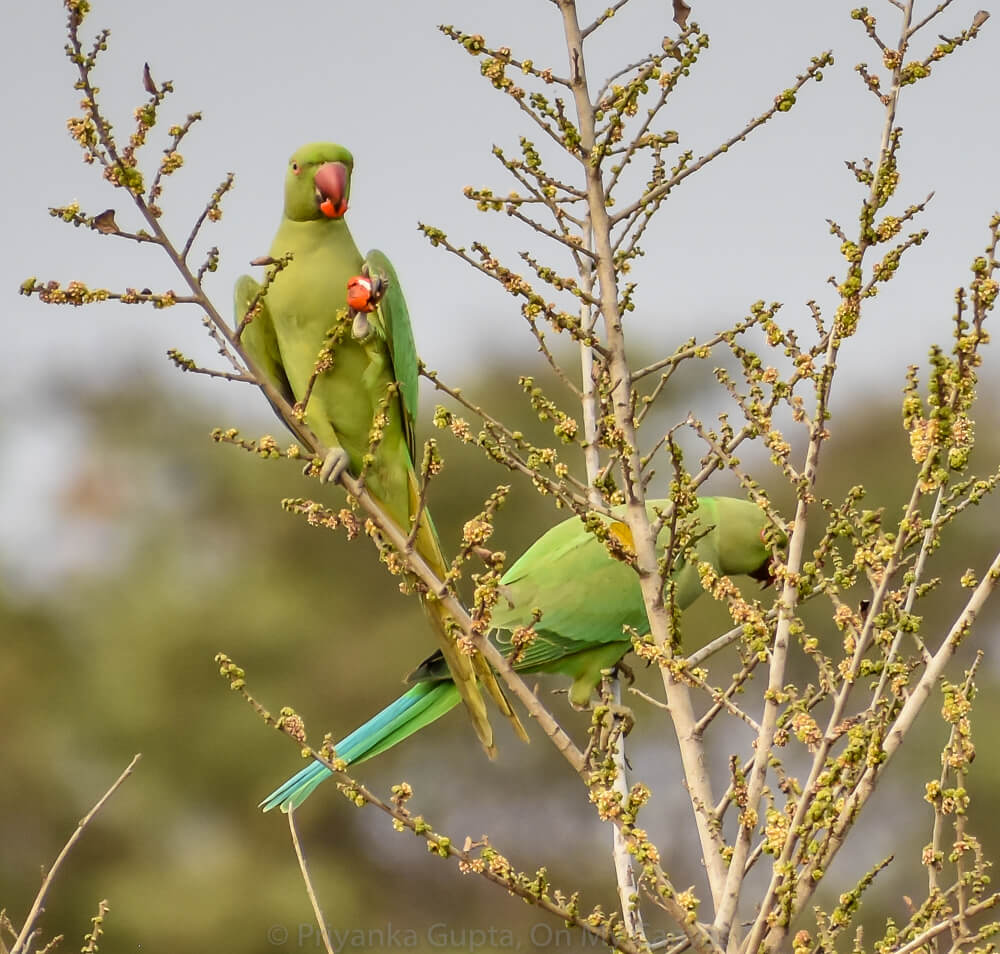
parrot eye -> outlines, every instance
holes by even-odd
[[[291,170],[293,174],[297,175],[301,172],[299,164],[295,161],[292,161],[290,165]]]

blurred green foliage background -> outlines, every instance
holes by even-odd
[[[318,493],[291,462],[266,462],[209,440],[210,427],[234,423],[180,389],[158,387],[155,376],[139,374],[109,390],[62,381],[62,398],[79,416],[87,436],[55,515],[78,557],[35,588],[0,584],[0,721],[0,905],[19,926],[48,866],[78,821],[137,751],[144,753],[136,771],[85,834],[48,899],[45,934],[66,933],[62,950],[76,950],[101,897],[111,901],[103,949],[270,951],[321,949],[282,815],[259,813],[256,802],[301,765],[294,743],[265,727],[219,677],[212,656],[223,650],[247,670],[249,687],[271,711],[290,703],[305,717],[315,744],[327,729],[339,738],[399,693],[401,677],[433,647],[417,603],[399,595],[368,542],[310,528],[280,508],[280,498]],[[349,950],[413,946],[421,950],[503,949],[511,937],[523,949],[578,949],[557,924],[476,877],[460,875],[373,809],[356,810],[330,784],[313,796],[297,816],[328,922]],[[583,905],[616,905],[608,832],[596,819],[581,785],[536,729],[525,747],[499,725],[500,757],[488,764],[458,711],[356,772],[380,794],[404,778],[417,792],[410,806],[458,842],[484,834],[520,868],[547,865],[554,886],[582,892]],[[920,892],[919,848],[929,839],[930,810],[922,801],[923,783],[940,771],[935,751],[945,737],[933,705],[862,826],[866,833],[828,876],[834,893],[891,851],[900,861],[880,878],[864,911],[872,922],[904,913],[903,894]],[[854,408],[841,408],[824,463],[823,495],[835,497],[857,482],[870,487],[870,504],[895,510],[908,494],[913,471],[896,401],[879,404],[861,394]],[[431,499],[446,549],[497,482],[515,487],[492,543],[513,557],[560,516],[526,484],[439,434],[447,464]],[[656,792],[643,817],[678,885],[702,884],[673,738],[663,713],[632,696],[639,723],[628,743],[635,774]],[[928,638],[937,640],[964,598],[956,579],[967,566],[980,567],[997,542],[998,507],[993,502],[970,514],[934,561],[942,588],[927,601]],[[994,854],[999,850],[1000,754],[988,728],[997,713],[997,662],[988,656],[973,721],[979,745],[972,784],[974,829]],[[512,419],[525,418],[515,367],[494,367],[474,375],[469,394]],[[699,642],[728,628],[723,610],[704,601],[684,621]],[[579,739],[587,722],[557,695],[551,704]],[[995,607],[977,626],[975,644],[991,649],[997,616]],[[978,459],[986,466],[999,455],[996,434],[981,432]],[[806,615],[820,638],[836,638],[818,602]],[[717,730],[713,749],[721,774],[731,747]],[[735,657],[723,655],[711,663],[721,682],[734,669]],[[658,696],[655,673],[637,672],[640,687]],[[775,500],[791,499],[765,462]],[[680,395],[698,401],[698,376]],[[732,492],[734,486],[720,478],[709,491]],[[263,419],[248,435],[278,430]],[[15,566],[6,566],[3,580],[19,578]]]

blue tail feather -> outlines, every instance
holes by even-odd
[[[349,764],[357,763],[387,749],[450,710],[460,699],[452,681],[419,683],[334,746],[337,756]],[[317,760],[303,769],[264,799],[259,805],[265,812],[279,806],[285,812],[299,806],[319,784],[333,773]]]

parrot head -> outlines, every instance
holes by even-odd
[[[306,145],[297,150],[289,160],[286,177],[284,211],[286,218],[295,221],[303,221],[341,218],[347,210],[353,164],[353,157],[347,149],[335,143],[320,142]]]
[[[721,572],[727,575],[746,575],[768,586],[774,579],[771,569],[771,559],[773,548],[783,548],[787,543],[787,535],[782,531],[776,529],[755,504],[741,499],[719,497],[715,501],[718,524],[716,529],[719,566]]]

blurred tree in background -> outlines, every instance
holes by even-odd
[[[111,391],[65,394],[83,413],[91,439],[59,511],[68,533],[84,530],[92,547],[80,564],[28,599],[0,590],[0,628],[5,636],[0,675],[4,783],[0,788],[0,895],[10,913],[24,910],[34,893],[37,867],[53,858],[77,821],[136,750],[144,753],[138,770],[81,842],[47,904],[46,923],[68,931],[87,924],[100,896],[111,899],[108,927],[111,950],[198,947],[253,951],[296,950],[299,930],[309,950],[319,942],[282,819],[259,814],[255,802],[299,764],[286,739],[259,730],[219,679],[212,655],[222,649],[246,662],[262,695],[276,705],[292,699],[316,731],[346,732],[398,691],[400,675],[426,652],[430,640],[417,604],[397,594],[374,555],[337,536],[309,528],[276,504],[308,483],[289,462],[262,463],[207,439],[218,412],[189,402],[186,390],[154,391],[139,377]],[[515,860],[530,859],[540,838],[556,838],[562,853],[548,859],[554,880],[572,881],[598,900],[613,887],[603,828],[595,827],[576,780],[534,729],[532,746],[522,746],[504,729],[498,761],[487,763],[458,711],[358,771],[378,791],[404,778],[414,784],[418,803],[437,804],[442,826],[474,834],[482,811],[491,817],[491,835]],[[509,927],[527,950],[555,946],[554,926],[530,906],[497,900],[489,886],[428,861],[424,847],[411,838],[387,837],[387,822],[336,797],[312,800],[297,813],[330,926],[342,930],[413,929],[426,951],[428,930],[440,923],[455,931]],[[906,444],[896,406],[860,403],[838,435],[828,492],[834,496],[860,480],[883,500],[904,493],[909,470],[902,454],[872,450]],[[927,748],[941,745],[941,725],[927,714],[905,770],[882,795],[854,852],[837,863],[861,872],[885,851],[913,852],[926,840],[927,806],[900,798],[922,784]],[[648,814],[680,884],[699,878],[675,756],[656,734],[656,722],[641,719],[630,740],[637,761],[663,760],[649,782],[657,794]],[[479,453],[451,447],[433,505],[443,535],[454,534],[496,475]],[[1000,811],[1000,748],[984,744],[970,780],[976,825],[990,854],[1000,853],[1000,831],[990,822]],[[497,546],[517,554],[551,521],[550,511],[530,489],[519,489],[497,528]],[[947,575],[954,577],[989,554],[1000,518],[993,500],[948,545]],[[481,368],[476,388],[515,412],[522,366]],[[868,908],[873,931],[883,915],[903,914],[902,895],[918,890],[889,871]],[[981,671],[976,725],[989,726],[1000,704],[1000,674],[993,663]],[[727,618],[720,606],[704,600],[688,612],[690,632],[724,630]],[[553,703],[568,725],[586,726],[562,698]],[[458,792],[441,762],[464,765]],[[266,933],[272,924],[289,931],[288,943],[271,943]],[[638,685],[652,692],[652,674],[637,668]],[[710,667],[723,673],[735,660],[720,654]],[[999,443],[989,435],[980,450],[995,457]],[[996,630],[996,608],[980,625]]]
[[[642,861],[648,938],[680,930],[699,952],[735,952],[758,941],[801,951],[829,951],[872,872],[892,853],[907,860],[879,875],[858,919],[885,952],[920,948],[929,929],[969,946],[964,906],[987,891],[983,860],[1000,848],[992,826],[999,755],[983,744],[974,774],[966,776],[971,748],[951,749],[935,804],[940,865],[926,849],[934,814],[922,798],[950,734],[963,743],[965,698],[937,676],[960,681],[996,616],[979,621],[976,639],[948,660],[949,632],[996,580],[970,578],[997,557],[998,502],[970,503],[997,483],[1000,446],[988,417],[975,434],[975,386],[985,319],[996,298],[1000,217],[940,340],[955,339],[908,379],[903,406],[829,390],[866,307],[925,233],[904,234],[926,203],[897,207],[898,93],[977,35],[987,15],[932,48],[925,63],[904,58],[909,40],[949,4],[913,26],[913,2],[891,4],[902,13],[900,51],[886,49],[867,10],[851,14],[879,50],[891,92],[864,66],[857,71],[884,116],[879,151],[847,165],[860,187],[858,227],[829,223],[841,254],[829,301],[807,303],[807,329],[778,326],[776,305],[750,304],[748,316],[723,316],[697,348],[674,340],[623,344],[634,291],[628,278],[649,220],[675,186],[706,162],[678,149],[678,133],[635,124],[651,94],[650,121],[708,45],[682,0],[672,5],[680,32],[593,95],[583,76],[583,40],[609,22],[622,0],[582,31],[573,1],[559,0],[571,72],[564,78],[448,26],[441,30],[475,57],[491,85],[515,100],[583,173],[579,188],[546,173],[535,144],[521,138],[522,159],[494,154],[529,196],[465,189],[482,212],[503,211],[558,247],[567,275],[523,252],[531,282],[571,303],[552,305],[483,246],[457,247],[435,226],[421,226],[428,238],[502,284],[520,303],[542,357],[470,367],[450,402],[475,422],[478,402],[517,428],[478,439],[512,478],[470,445],[440,434],[447,466],[431,484],[430,505],[448,551],[500,479],[514,485],[489,545],[515,556],[560,517],[531,480],[575,510],[619,504],[645,584],[659,574],[642,493],[683,501],[697,489],[749,496],[790,534],[787,559],[775,561],[779,610],[771,620],[736,596],[705,600],[682,619],[690,646],[744,622],[738,639],[707,664],[730,709],[708,735],[673,700],[722,695],[674,657],[660,579],[646,603],[660,666],[639,669],[629,752],[653,795],[639,826],[619,813],[618,848],[650,846]],[[322,947],[282,823],[257,811],[257,800],[299,765],[287,740],[261,730],[219,679],[214,653],[231,654],[251,675],[255,695],[273,709],[291,702],[318,738],[321,725],[338,738],[398,692],[399,678],[429,650],[426,620],[380,565],[370,542],[317,531],[279,508],[280,498],[315,496],[338,507],[342,492],[306,481],[289,460],[259,460],[208,440],[209,429],[232,423],[185,391],[174,394],[143,374],[93,390],[73,380],[45,382],[77,414],[86,439],[58,462],[69,472],[55,515],[70,552],[33,591],[0,585],[0,625],[7,636],[0,674],[5,732],[0,796],[0,898],[16,924],[36,893],[32,878],[135,751],[145,753],[139,769],[87,831],[46,900],[46,930],[87,924],[100,898],[110,898],[114,943],[129,949],[211,945],[259,951]],[[520,893],[541,864],[551,884],[581,891],[581,913],[628,888],[608,863],[607,827],[594,823],[612,754],[569,772],[540,735],[538,701],[509,677],[506,683],[537,719],[529,748],[499,726],[501,758],[488,764],[462,718],[449,717],[355,773],[376,793],[405,778],[435,830],[488,837],[511,860]],[[352,809],[331,785],[297,814],[334,947],[441,950],[572,947],[553,920],[434,859],[456,845],[393,834],[384,815]],[[73,204],[50,210],[66,222],[139,243],[159,244],[193,295],[26,280],[21,293],[60,305],[143,299],[157,308],[195,304],[238,379],[253,381],[253,365],[200,283],[219,263],[219,249],[206,249],[200,270],[185,260],[202,224],[216,218],[231,175],[213,193],[180,254],[160,226],[160,182],[183,165],[178,146],[197,117],[173,128],[151,186],[134,160],[172,86],[145,72],[136,130],[121,153],[100,116],[91,73],[106,34],[86,54],[76,32],[89,3],[65,0],[84,116],[70,121],[71,134],[143,218],[139,232]],[[714,158],[795,105],[798,93],[833,63],[822,53],[741,132],[712,152]],[[881,773],[918,702],[945,687],[943,719],[922,717],[883,784]],[[539,695],[578,740],[591,722],[540,681]],[[991,659],[979,669],[976,720],[991,719],[998,673]],[[619,931],[595,913],[590,925],[625,951],[642,950],[642,924]],[[579,378],[583,428],[547,397]],[[323,454],[290,405],[267,396],[308,453]],[[571,91],[576,106],[519,88],[507,71]],[[984,857],[965,833],[965,784],[976,798],[968,823],[983,833]],[[634,207],[612,212],[622,181],[639,190]],[[551,460],[580,451],[587,480]],[[856,829],[850,805],[865,806],[867,778],[879,785]],[[645,186],[632,181],[637,155],[651,167]],[[534,204],[552,212],[552,230],[532,220]],[[378,522],[381,511],[357,488],[361,508]],[[742,678],[763,661],[744,704]],[[549,344],[566,330],[580,351]],[[721,806],[714,831],[706,822],[719,794]],[[552,901],[540,875],[534,900]],[[537,461],[526,480],[518,454]],[[207,371],[175,352],[180,368]]]

